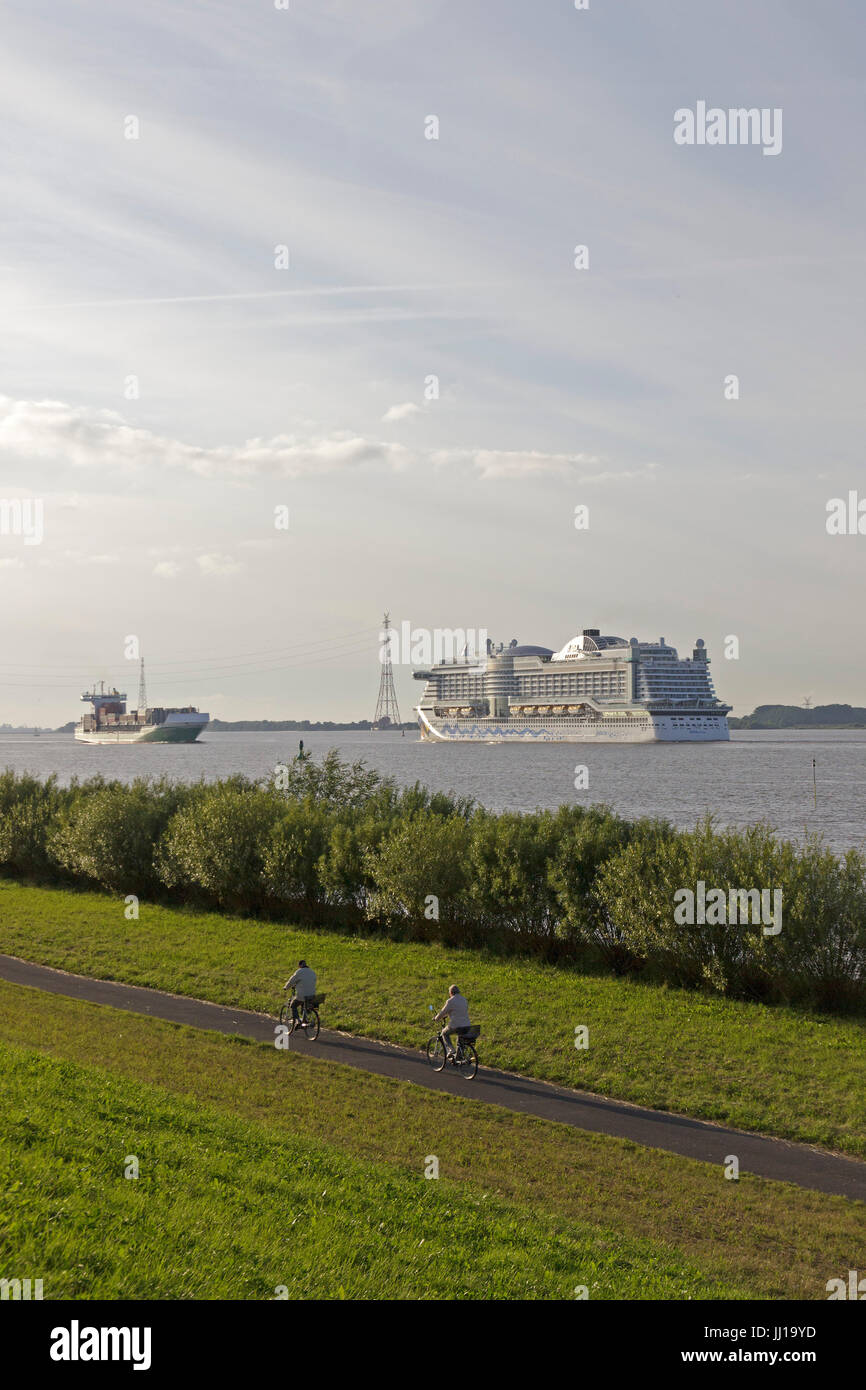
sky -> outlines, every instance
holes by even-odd
[[[463,628],[558,648],[583,627],[691,648],[699,635],[708,645],[716,689],[741,715],[760,703],[866,703],[862,621],[866,534],[827,534],[828,501],[863,497],[864,181],[864,9],[846,0],[657,0],[385,0],[148,0],[6,1],[0,84],[0,722],[58,724],[78,717],[84,686],[106,678],[137,696],[137,650],[146,658],[150,704],[195,704],[219,718],[361,719],[374,715],[382,612],[418,631]],[[774,111],[782,145],[676,142],[677,111]],[[405,718],[420,690],[406,661],[394,673]],[[40,506],[40,537],[16,522]]]

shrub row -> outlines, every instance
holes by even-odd
[[[625,972],[647,971],[653,979],[740,996],[801,1003],[827,1009],[866,1008],[866,859],[854,850],[839,858],[813,838],[800,847],[777,839],[768,825],[719,831],[709,819],[684,832],[658,820],[625,821],[606,808],[565,806],[554,812],[492,814],[466,800],[413,787],[402,789],[359,763],[344,764],[333,751],[324,760],[287,763],[266,785],[238,776],[211,785],[140,779],[129,786],[97,778],[65,787],[8,771],[0,776],[0,870],[44,882],[78,883],[120,893],[190,902],[245,914],[388,932],[393,936],[508,952],[537,952],[546,958]],[[713,889],[781,892],[781,931],[766,932],[760,923],[678,925],[674,910],[679,890]]]

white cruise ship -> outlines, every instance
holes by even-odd
[[[603,635],[596,629],[585,629],[557,652],[538,646],[487,643],[486,655],[478,657],[465,650],[461,658],[412,673],[426,684],[417,711],[422,737],[430,740],[498,742],[587,742],[717,741],[730,739],[727,718],[731,707],[715,697],[704,640],[697,639],[691,657],[684,660],[662,637],[656,643]]]

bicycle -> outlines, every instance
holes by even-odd
[[[290,1026],[291,1031],[295,1031],[295,1027],[304,1030],[308,1040],[315,1041],[319,1034],[320,1024],[318,1009],[326,998],[326,994],[317,994],[304,999],[300,1004],[296,1026],[292,1016],[292,1001],[298,997],[294,995],[282,1005],[279,1017],[279,1022]]]
[[[435,1072],[442,1072],[449,1063],[457,1068],[463,1078],[469,1080],[475,1077],[478,1067],[478,1057],[473,1042],[480,1036],[481,1028],[477,1025],[473,1025],[458,1033],[456,1049],[451,1055],[447,1054],[441,1034],[437,1034],[428,1042],[426,1051],[428,1060]]]

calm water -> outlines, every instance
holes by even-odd
[[[687,828],[709,810],[724,824],[743,825],[768,818],[781,834],[800,840],[805,828],[822,833],[831,849],[866,848],[866,732],[860,731],[808,732],[734,731],[728,744],[564,745],[446,745],[422,743],[417,736],[362,732],[304,733],[305,747],[316,754],[333,746],[350,759],[362,758],[403,784],[418,780],[433,789],[467,794],[493,810],[553,808],[565,802],[606,802],[625,816],[656,814]],[[236,772],[261,778],[297,751],[298,733],[208,733],[190,746],[93,747],[76,744],[71,735],[0,734],[0,765],[44,776],[53,772],[63,782],[97,772],[124,780],[147,774],[211,780]],[[588,768],[589,790],[575,791],[575,768],[580,764]],[[817,810],[814,802],[812,758],[817,760]]]

